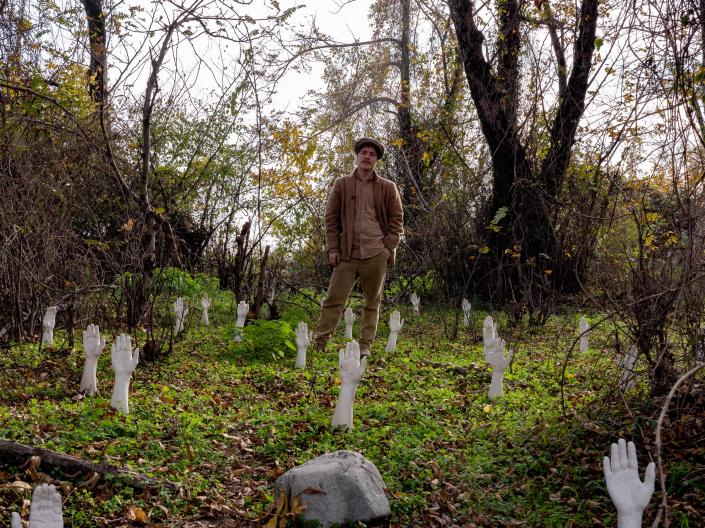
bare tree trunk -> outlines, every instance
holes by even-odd
[[[238,236],[236,237],[237,251],[233,268],[232,287],[236,299],[236,303],[239,303],[242,299],[242,286],[244,279],[244,272],[246,257],[248,240],[251,223],[249,220],[243,226]]]
[[[264,294],[265,284],[265,278],[267,262],[269,254],[270,246],[267,245],[261,260],[257,287],[257,291],[253,310],[255,319],[258,318],[261,308],[264,302],[265,292]]]

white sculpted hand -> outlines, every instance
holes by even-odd
[[[470,302],[466,299],[463,299],[462,303],[462,307],[464,314],[463,325],[466,327],[470,325],[470,318],[471,306]]]
[[[396,344],[398,335],[404,324],[404,320],[401,320],[400,312],[395,310],[390,316],[390,333],[388,341],[384,351],[389,352],[394,352],[396,348]]]
[[[583,317],[581,317],[579,322],[580,342],[580,352],[587,352],[589,343],[588,342],[588,335],[590,327],[588,321]]]
[[[182,331],[184,327],[184,323],[189,310],[188,305],[184,301],[182,297],[178,297],[173,306],[176,317],[175,325],[174,334],[177,335]]]
[[[504,372],[508,367],[511,362],[514,352],[510,350],[505,358],[505,341],[500,338],[495,339],[491,350],[486,357],[487,362],[493,367],[492,376],[488,397],[492,400],[497,397],[503,395],[503,388],[502,384]]]
[[[31,502],[30,513],[29,528],[63,528],[62,506],[61,497],[53,485],[43,484],[35,488]]]
[[[483,351],[485,360],[489,362],[488,359],[489,354],[494,353],[496,345],[497,334],[496,327],[493,320],[491,316],[488,315],[483,322]]]
[[[21,517],[16,512],[12,512],[12,523],[11,528],[22,528],[22,524]]]
[[[208,296],[209,295],[204,295],[201,300],[202,312],[201,323],[205,326],[209,326],[209,316],[208,311],[211,305],[211,301]]]
[[[47,309],[43,317],[43,326],[42,345],[53,345],[53,332],[55,325],[55,320],[58,307],[54,306],[47,307]]]
[[[413,307],[413,311],[414,315],[418,316],[420,313],[420,299],[415,292],[410,296],[410,300],[411,302]]]
[[[80,392],[90,396],[94,395],[98,392],[97,383],[97,367],[98,359],[105,346],[105,338],[101,337],[98,325],[89,324],[86,331],[83,332],[83,347],[86,357],[83,374],[80,385]]]
[[[346,326],[344,337],[350,339],[353,337],[353,326],[355,319],[355,314],[351,308],[347,308],[344,313],[344,317]]]
[[[352,341],[346,344],[345,350],[341,349],[339,353],[339,365],[341,384],[341,388],[340,393],[332,420],[332,427],[342,426],[348,429],[353,429],[353,406],[357,386],[365,370],[366,364],[366,357],[360,358],[360,352],[359,345],[356,341]]]
[[[247,315],[249,311],[249,306],[247,302],[243,300],[238,304],[237,311],[237,318],[236,327],[240,328],[244,327]]]
[[[603,458],[603,469],[609,495],[618,510],[618,528],[637,528],[641,527],[643,511],[648,505],[654,490],[655,478],[655,466],[653,462],[646,467],[644,483],[639,478],[636,450],[633,441],[626,444],[624,439],[620,438],[617,444],[611,444],[611,456]]]
[[[304,322],[300,322],[296,330],[296,335],[297,355],[295,364],[295,368],[305,368],[306,360],[306,352],[311,340],[311,336],[308,331],[307,324]]]
[[[111,406],[115,409],[129,415],[129,409],[128,394],[131,375],[136,368],[139,358],[139,350],[135,349],[134,354],[131,347],[131,339],[129,335],[121,334],[116,339],[111,348],[112,360],[112,366],[115,373],[115,381],[111,401]]]

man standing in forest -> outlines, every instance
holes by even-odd
[[[351,175],[337,178],[329,195],[325,213],[326,243],[330,265],[334,267],[326,297],[322,303],[320,317],[315,333],[316,350],[324,351],[327,341],[336,328],[357,276],[364,295],[364,302],[359,343],[361,356],[368,356],[377,330],[379,310],[387,267],[394,264],[396,250],[403,232],[403,211],[400,196],[394,183],[378,175],[375,170],[375,164],[384,156],[384,148],[376,139],[360,138],[355,143],[356,168]]]

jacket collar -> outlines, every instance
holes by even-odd
[[[359,169],[355,168],[352,174],[353,177],[361,181],[366,181],[359,176],[358,175],[358,170]],[[374,182],[378,179],[378,174],[377,176],[376,170],[373,170],[372,177],[369,179]]]

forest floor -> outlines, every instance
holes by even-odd
[[[82,352],[59,347],[38,352],[37,343],[28,343],[0,352],[0,438],[120,466],[177,485],[176,490],[136,491],[119,479],[82,485],[88,475],[40,474],[30,467],[0,465],[0,524],[8,525],[11,511],[27,512],[31,489],[43,478],[61,482],[66,527],[148,526],[201,527],[265,526],[270,521],[275,479],[288,469],[321,454],[340,449],[356,450],[376,464],[388,488],[393,527],[567,527],[616,526],[615,510],[606,492],[601,460],[618,436],[636,441],[641,476],[647,463],[656,457],[654,430],[659,407],[635,404],[646,399],[646,387],[639,385],[623,397],[608,331],[593,331],[589,353],[573,351],[565,372],[564,411],[560,385],[566,353],[577,336],[575,313],[551,318],[545,327],[512,330],[500,313],[498,331],[515,351],[512,367],[505,375],[504,397],[492,403],[487,398],[491,369],[483,361],[481,330],[485,312],[474,312],[472,328],[459,328],[456,339],[449,338],[457,312],[428,308],[416,319],[407,306],[399,307],[405,320],[395,353],[384,352],[391,306],[385,306],[373,352],[357,392],[352,432],[332,432],[330,422],[339,387],[336,352],[345,340],[335,337],[324,357],[310,351],[306,371],[293,369],[295,352],[286,342],[298,321],[316,322],[292,304],[281,322],[261,322],[247,328],[243,343],[233,343],[225,305],[211,312],[212,327],[199,327],[195,318],[168,357],[138,365],[130,390],[130,415],[121,415],[110,409],[110,335],[98,369],[100,396],[82,399],[77,393],[83,365]],[[691,397],[671,403],[674,411],[664,430],[664,466],[671,526],[705,526],[705,403]],[[652,523],[661,499],[658,482],[643,525]],[[58,331],[57,343],[66,337]]]

